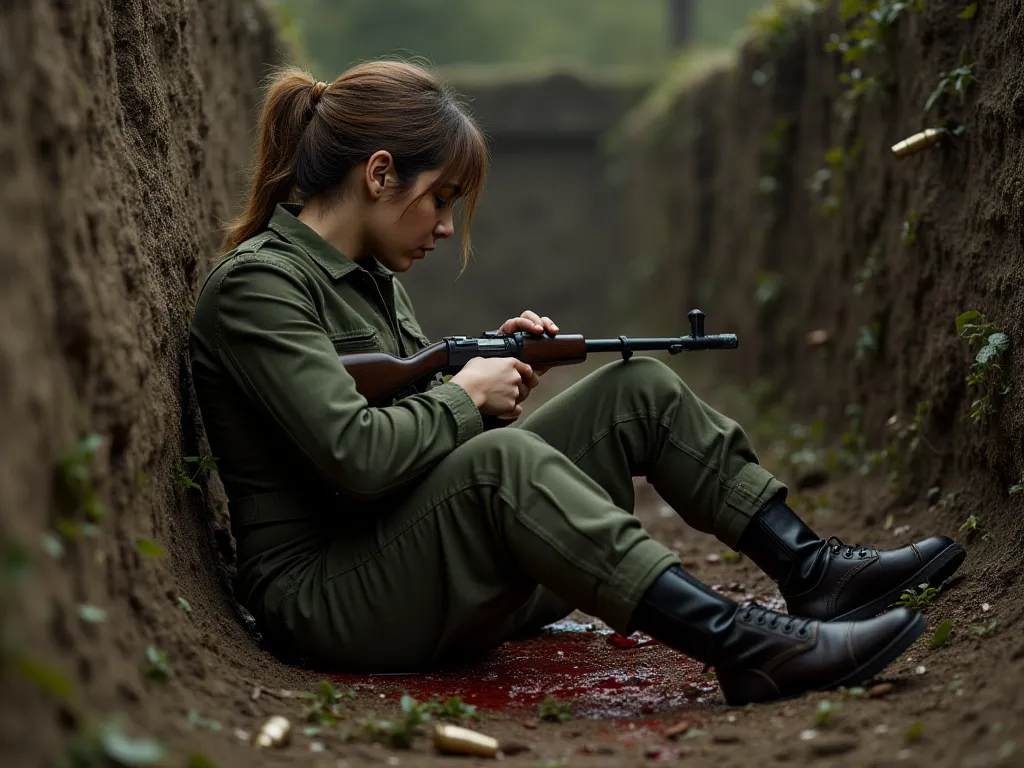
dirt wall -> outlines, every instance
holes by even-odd
[[[199,3],[194,0],[48,2],[13,0],[0,7],[0,394],[0,540],[4,554],[0,584],[3,668],[0,731],[5,765],[52,765],[91,727],[124,715],[126,733],[173,740],[195,695],[152,683],[142,674],[148,645],[170,654],[177,676],[212,683],[208,672],[224,646],[249,642],[216,569],[227,523],[220,488],[197,476],[203,495],[174,483],[182,456],[202,453],[186,368],[186,329],[194,293],[220,238],[216,229],[233,211],[248,160],[259,78],[280,47],[268,13],[256,2]],[[155,541],[165,556],[146,555],[138,540]],[[91,460],[93,434],[100,440]],[[176,598],[189,600],[190,614]]]
[[[630,187],[648,190],[635,204],[629,229],[656,258],[633,271],[646,281],[644,306],[659,324],[698,304],[709,314],[709,330],[738,332],[742,344],[736,354],[714,357],[723,370],[749,382],[763,378],[791,395],[805,414],[824,413],[835,430],[846,426],[846,405],[863,405],[865,426],[877,441],[891,414],[910,415],[919,401],[931,401],[927,426],[944,445],[941,472],[984,472],[1003,492],[1024,474],[1020,438],[1024,417],[1018,383],[1024,374],[1024,357],[1016,352],[1021,336],[1024,244],[1024,14],[1016,2],[982,3],[973,19],[960,19],[961,4],[936,0],[917,13],[907,10],[894,26],[887,53],[859,62],[865,73],[889,73],[891,86],[871,100],[862,99],[844,120],[841,75],[854,66],[824,47],[845,28],[834,5],[778,22],[775,34],[751,38],[733,66],[719,68],[685,87],[656,114],[629,118],[621,163],[630,171]],[[993,399],[998,412],[978,426],[967,416],[977,389],[965,385],[974,352],[955,330],[956,316],[977,309],[1011,338],[1011,349],[1000,358],[1010,393]],[[964,47],[975,60],[963,105],[955,95],[944,95],[927,114],[923,108],[943,73],[957,67]],[[965,131],[921,153],[899,160],[889,148],[898,141],[942,122]],[[824,168],[833,175],[815,192],[815,176]]]

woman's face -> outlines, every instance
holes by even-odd
[[[367,227],[373,253],[385,267],[395,272],[404,272],[434,248],[438,240],[453,237],[453,206],[460,193],[459,186],[452,182],[438,189],[434,188],[438,181],[439,171],[424,171],[405,194],[393,195],[389,187],[398,180],[389,175],[384,194],[372,204]]]

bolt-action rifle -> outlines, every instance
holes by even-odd
[[[591,352],[619,352],[627,362],[634,352],[663,350],[675,355],[681,352],[715,349],[734,349],[739,345],[736,334],[706,335],[704,331],[705,314],[698,308],[688,313],[691,331],[687,337],[645,338],[585,339],[583,335],[516,332],[507,336],[494,331],[485,332],[482,337],[448,336],[408,358],[400,358],[384,353],[351,353],[340,355],[341,362],[355,380],[357,389],[371,404],[378,403],[414,384],[437,374],[454,374],[475,357],[513,357],[532,365],[552,366],[582,363]]]

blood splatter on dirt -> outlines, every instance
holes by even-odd
[[[333,678],[340,685],[372,685],[376,691],[392,698],[406,692],[420,699],[457,696],[480,709],[506,709],[533,708],[547,696],[573,703],[573,716],[580,718],[634,718],[678,711],[682,707],[703,704],[717,691],[717,684],[703,676],[703,665],[645,636],[625,638],[600,625],[583,625],[573,622],[563,622],[547,628],[541,635],[526,640],[507,642],[482,659],[462,667],[427,673],[376,675],[338,675]]]

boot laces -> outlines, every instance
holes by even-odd
[[[766,624],[774,630],[780,629],[779,622],[784,622],[780,630],[787,635],[795,632],[802,637],[807,635],[812,620],[786,614],[781,614],[755,603],[746,603],[741,606],[742,613],[740,618],[747,623]]]
[[[869,555],[872,550],[865,546],[857,544],[851,545],[844,544],[837,536],[830,536],[826,543],[830,548],[834,557],[841,553],[844,557],[849,558],[856,554],[863,558]]]

